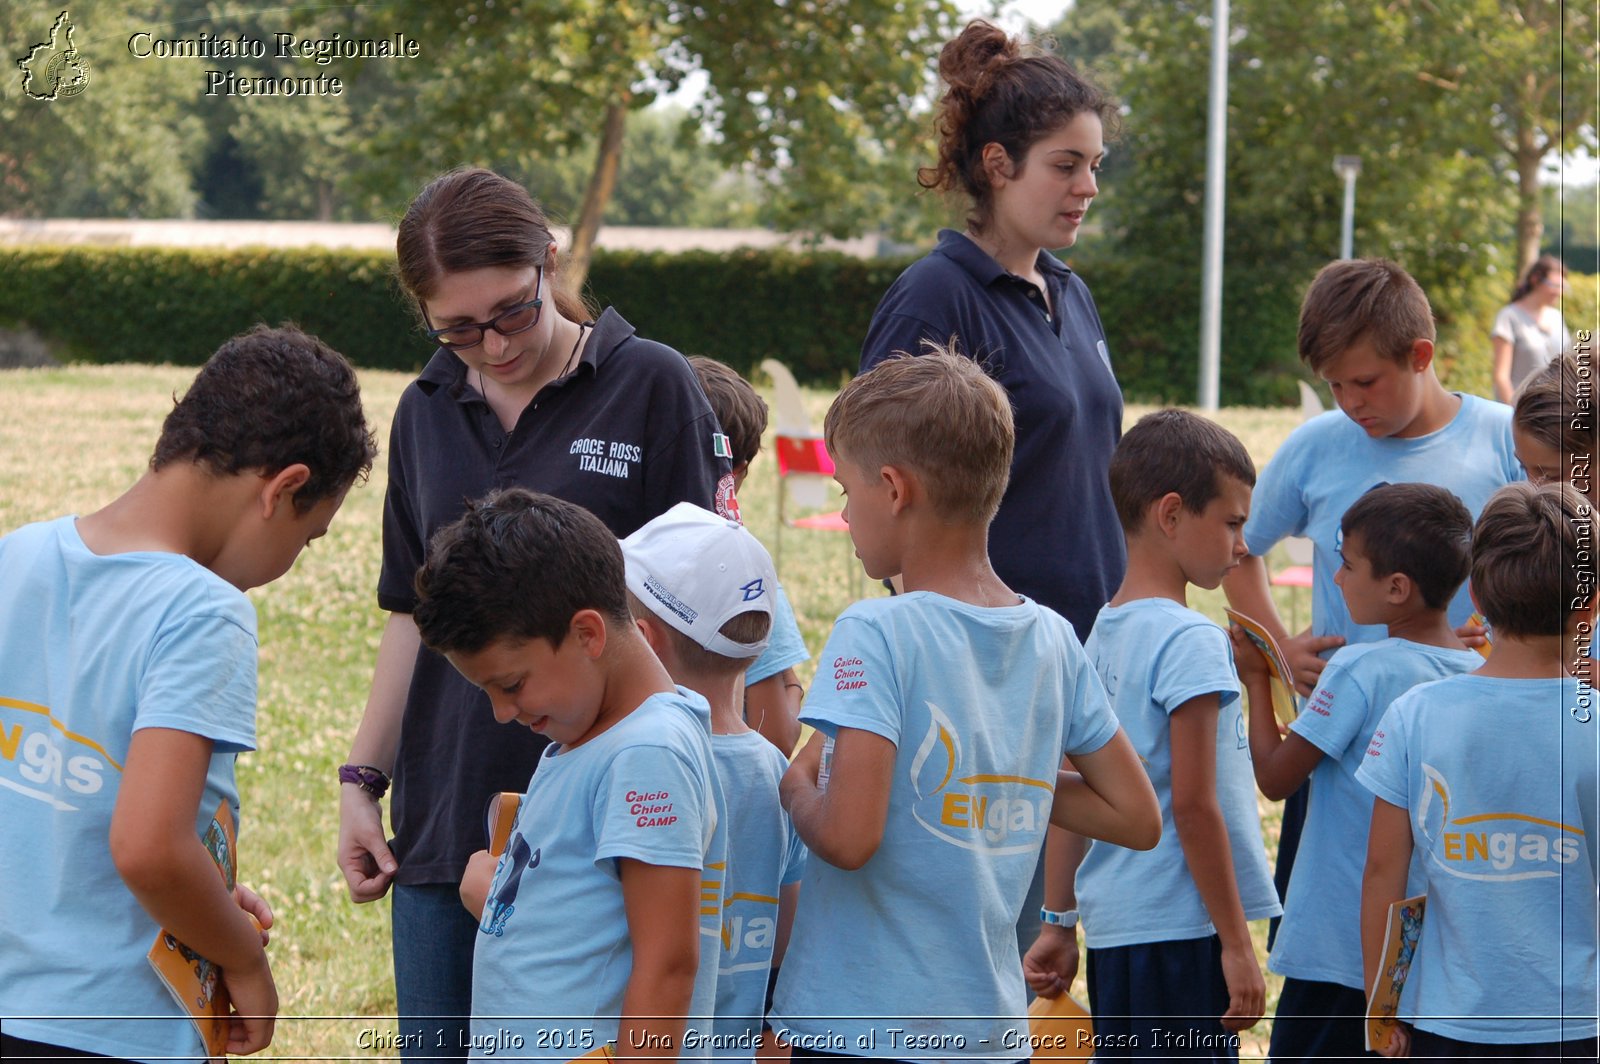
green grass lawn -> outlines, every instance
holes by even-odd
[[[395,999],[389,965],[388,901],[362,906],[351,904],[335,862],[338,799],[335,769],[345,758],[362,710],[384,616],[376,604],[384,475],[382,455],[369,483],[353,489],[327,537],[314,543],[287,577],[251,593],[260,617],[260,751],[239,761],[242,800],[240,877],[268,899],[276,915],[271,952],[283,1013],[269,1057],[288,1059],[373,1056],[360,1045],[362,1031],[388,1032]],[[194,370],[143,366],[73,366],[0,373],[7,416],[0,420],[0,531],[67,513],[86,513],[109,501],[141,473],[175,393],[182,393]],[[781,573],[811,653],[819,653],[834,617],[866,587],[843,534],[784,529]],[[1240,436],[1260,466],[1299,420],[1297,411],[1232,409],[1217,419]],[[740,496],[747,525],[772,549],[778,532],[776,466],[764,453]],[[408,375],[365,371],[361,376],[368,413],[382,440]],[[1197,591],[1191,604],[1220,621],[1222,594]],[[1277,808],[1261,803],[1267,849],[1276,850]],[[1246,1052],[1264,1049],[1265,1023],[1245,1036]],[[818,425],[830,396],[814,392],[807,397]],[[1269,1007],[1281,980],[1268,975]],[[1148,409],[1129,408],[1129,424]],[[813,665],[799,670],[809,684]],[[1258,948],[1264,958],[1264,924]]]

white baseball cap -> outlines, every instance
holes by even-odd
[[[747,611],[773,615],[777,578],[770,555],[753,535],[739,524],[693,504],[680,502],[621,541],[628,590],[660,619],[708,651],[738,660],[759,655],[767,646],[768,636],[750,643],[740,644],[721,634],[720,629],[732,618]]]

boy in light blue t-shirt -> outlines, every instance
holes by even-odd
[[[475,852],[461,881],[461,900],[481,920],[474,952],[470,1055],[581,1056],[611,1042],[622,1059],[674,1057],[708,1034],[716,984],[715,941],[726,843],[719,829],[720,790],[711,752],[709,706],[698,694],[676,687],[637,629],[629,611],[622,554],[616,538],[583,507],[523,489],[509,489],[470,504],[462,517],[435,536],[416,582],[419,600],[414,616],[422,640],[488,695],[497,720],[533,729],[551,738],[522,803],[503,857]]]
[[[812,856],[774,1002],[772,1024],[800,1060],[817,1053],[921,1061],[946,1058],[1015,1060],[1029,1056],[1025,993],[1015,928],[1049,824],[1147,849],[1160,829],[1155,798],[1067,621],[1006,588],[988,564],[986,534],[1007,481],[1014,435],[1007,396],[972,360],[947,354],[887,360],[846,386],[828,412],[824,429],[846,497],[850,535],[869,578],[903,577],[905,594],[857,603],[840,615],[801,718],[819,730],[785,775],[780,794]],[[1060,772],[1063,753],[1073,754],[1077,772]],[[831,740],[831,761],[826,776],[818,770]]]
[[[724,795],[727,859],[722,878],[723,902],[713,913],[720,943],[713,1028],[710,1041],[684,1046],[688,1053],[750,1062],[761,1048],[769,972],[782,962],[781,946],[791,922],[807,854],[779,801],[778,788],[788,762],[766,738],[746,724],[741,713],[747,666],[764,648],[775,611],[776,574],[766,549],[742,526],[688,503],[681,503],[622,540],[631,610],[648,643],[676,682],[705,696],[711,707],[713,757]]]
[[[1365,990],[1360,951],[1360,881],[1355,856],[1364,853],[1372,806],[1371,794],[1355,780],[1370,737],[1390,703],[1415,685],[1472,670],[1484,660],[1457,637],[1445,614],[1449,601],[1465,580],[1470,563],[1471,517],[1460,501],[1442,487],[1412,483],[1375,487],[1347,510],[1341,522],[1341,566],[1335,577],[1352,618],[1359,624],[1384,623],[1390,638],[1343,647],[1334,653],[1308,703],[1282,738],[1273,712],[1265,659],[1236,631],[1233,637],[1250,706],[1249,731],[1256,781],[1268,799],[1281,799],[1312,779],[1310,807],[1269,968],[1285,976],[1272,1027],[1270,1057],[1278,1062],[1361,1056],[1365,1042]]]
[[[1418,686],[1393,703],[1374,734],[1356,778],[1374,793],[1361,906],[1364,982],[1371,987],[1378,976],[1389,906],[1414,892],[1407,874],[1419,867],[1428,907],[1400,1000],[1400,1020],[1383,1054],[1428,1057],[1518,1056],[1523,1059],[1596,1059],[1597,888],[1593,868],[1583,857],[1585,812],[1576,783],[1600,758],[1595,691],[1566,673],[1573,647],[1592,626],[1596,574],[1593,509],[1572,486],[1515,484],[1494,495],[1474,528],[1470,584],[1474,601],[1495,632],[1494,650],[1477,671]]]
[[[794,669],[811,657],[799,630],[794,611],[783,587],[775,582],[771,633],[766,648],[747,670],[743,702],[745,722],[769,740],[786,758],[793,753],[801,735],[798,716],[803,688]],[[761,439],[768,422],[767,406],[752,386],[731,367],[702,355],[687,357],[725,435],[736,491],[742,486],[761,447]]]
[[[28,525],[0,538],[0,920],[0,1059],[99,1057],[139,1061],[205,1058],[197,1028],[146,960],[161,928],[218,966],[235,1013],[228,1022],[228,1054],[256,1053],[271,1042],[279,1002],[261,928],[274,922],[265,902],[241,883],[231,894],[203,837],[220,805],[238,818],[237,756],[256,747],[257,615],[245,591],[282,577],[309,542],[324,534],[352,484],[368,471],[377,448],[365,420],[354,370],[338,353],[297,329],[260,327],[223,343],[168,413],[147,469],[127,491],[92,513]]]
[[[1264,1013],[1265,986],[1247,923],[1279,914],[1262,841],[1228,634],[1186,604],[1188,584],[1214,589],[1245,553],[1243,534],[1255,470],[1242,444],[1223,428],[1197,415],[1169,408],[1146,416],[1124,436],[1111,460],[1110,485],[1127,541],[1128,572],[1111,602],[1100,611],[1086,649],[1158,795],[1163,817],[1161,842],[1147,854],[1092,841],[1076,870],[1075,891],[1088,949],[1088,986],[1099,1057],[1237,1059],[1237,1032],[1253,1026]],[[1046,926],[1026,962],[1034,988],[1046,994],[1070,983],[1077,966],[1076,933]],[[1064,867],[1047,890],[1047,907],[1068,907],[1072,880]]]

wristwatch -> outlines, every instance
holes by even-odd
[[[1068,928],[1075,928],[1078,923],[1079,918],[1077,910],[1055,911],[1045,908],[1040,909],[1040,918],[1043,924]]]

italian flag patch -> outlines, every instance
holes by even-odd
[[[713,452],[715,457],[727,458],[731,459],[731,445],[728,437],[721,432],[713,433]]]

